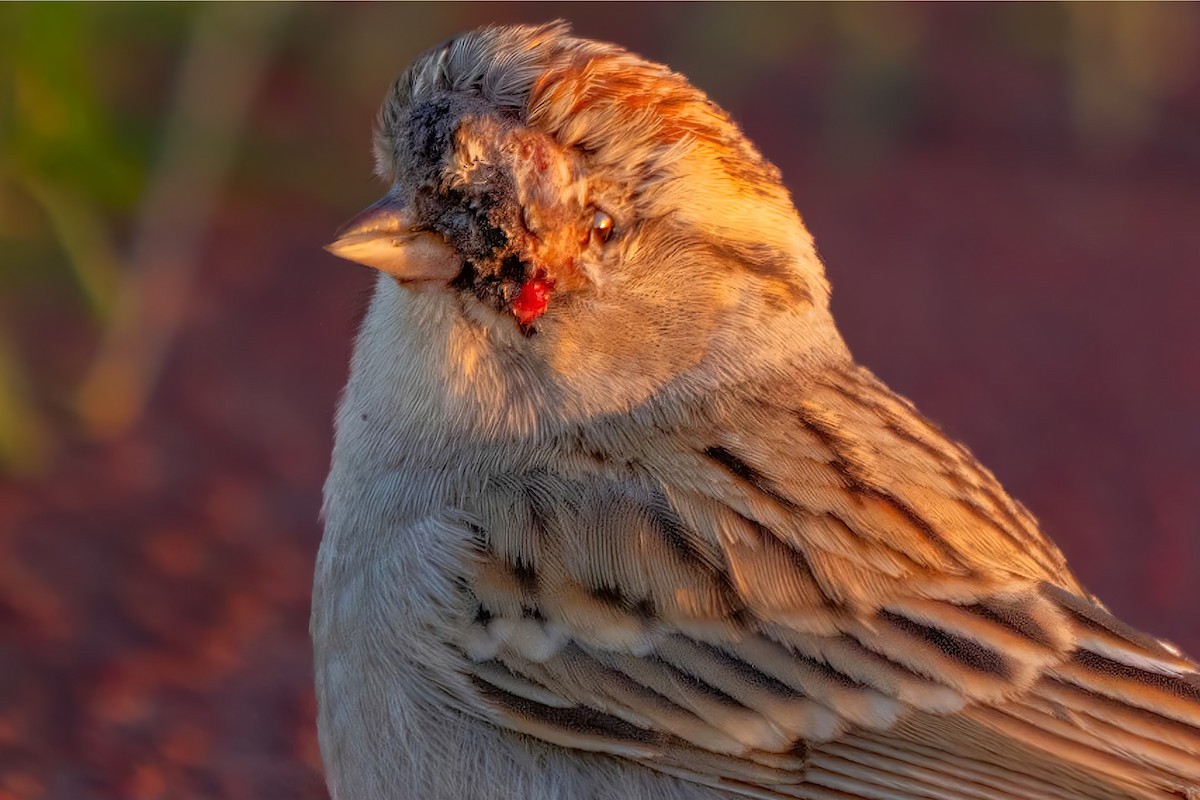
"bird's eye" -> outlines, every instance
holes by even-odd
[[[613,220],[607,213],[600,210],[596,210],[593,217],[592,224],[592,236],[602,243],[607,242],[611,237],[613,230]]]

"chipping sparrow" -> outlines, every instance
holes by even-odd
[[[778,174],[720,109],[680,76],[610,45],[575,38],[558,25],[482,28],[425,53],[393,86],[379,118],[375,155],[390,192],[346,227],[330,250],[382,271],[359,337],[338,418],[312,612],[321,749],[335,800],[549,800],[553,798],[1200,798],[1200,678],[1180,652],[1115,620],[1082,587],[1034,521],[977,462],[851,358],[831,319],[822,264]]]

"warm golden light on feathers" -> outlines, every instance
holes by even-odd
[[[830,316],[824,271],[778,174],[717,106],[679,75],[613,46],[575,38],[559,25],[474,30],[425,53],[394,85],[381,112],[375,152],[391,198],[415,230],[436,232],[462,269],[433,290],[381,280],[360,336],[339,417],[312,614],[322,746],[333,792],[341,800],[383,800],[399,793],[433,800],[589,797],[685,800],[742,797],[823,800],[1196,800],[1200,794],[1200,676],[1177,650],[1116,620],[1088,594],[1033,518],[974,457],[852,359]]]

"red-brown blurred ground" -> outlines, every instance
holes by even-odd
[[[841,325],[858,356],[977,453],[1059,541],[1086,584],[1127,620],[1200,653],[1200,210],[1200,80],[1176,89],[1150,137],[1121,158],[1098,158],[1081,151],[1067,124],[1061,71],[1045,59],[1004,49],[990,37],[994,12],[960,8],[919,12],[928,28],[908,126],[884,143],[829,141],[871,129],[835,126],[836,53],[816,47],[746,65],[745,48],[727,55],[715,13],[691,6],[651,10],[493,6],[426,21],[428,40],[484,20],[576,18],[579,31],[621,41],[691,74],[729,108],[783,171],[827,261]],[[314,732],[306,614],[332,411],[370,276],[318,249],[352,206],[244,185],[221,209],[208,241],[182,333],[149,410],[132,433],[114,444],[71,446],[44,480],[0,484],[0,800],[43,798],[324,798]],[[371,110],[355,96],[336,108],[293,51],[273,75],[255,123],[277,132],[291,119],[313,125],[286,132],[301,172],[326,149],[362,151],[357,172],[327,176],[368,196],[366,144]],[[22,333],[50,366],[73,362],[90,348],[86,325],[48,301],[30,312]],[[341,12],[319,9],[300,14],[304,26],[350,26]],[[395,52],[397,71],[414,53]]]

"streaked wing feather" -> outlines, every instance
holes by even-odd
[[[1085,593],[1031,518],[964,449],[949,442],[865,371],[849,367],[796,402],[789,393],[759,393],[754,411],[728,409],[688,432],[585,443],[591,453],[619,445],[626,471],[600,470],[583,457],[570,475],[534,469],[494,481],[472,509],[483,523],[480,553],[468,586],[479,609],[461,642],[465,663],[495,723],[568,747],[611,753],[747,797],[1013,800],[1017,798],[1200,798],[1200,683],[1193,664],[1168,646],[1113,619]]]

